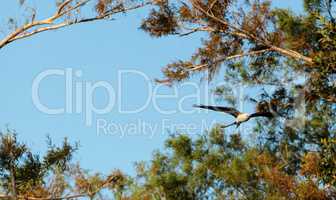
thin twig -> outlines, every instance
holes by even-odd
[[[251,56],[264,53],[270,51],[272,51],[272,49],[262,49],[264,50],[253,51],[245,53],[238,54],[221,58],[218,59],[213,62],[214,63],[219,63],[225,61],[239,58],[249,56]],[[191,71],[194,71],[201,70],[201,69],[209,67],[209,64],[199,64],[201,65],[197,65],[192,68],[188,69]]]
[[[209,32],[213,32],[214,30],[209,27],[199,27],[195,28],[184,28],[189,30],[190,31],[182,33],[178,34],[178,35],[182,37],[187,36],[194,33],[201,31]]]
[[[64,1],[61,5],[60,3],[59,7],[57,11],[58,16],[66,6],[70,4],[73,0],[68,0],[66,1]]]

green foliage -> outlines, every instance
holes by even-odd
[[[43,187],[45,179],[48,175],[55,173],[54,169],[61,169],[63,174],[66,169],[66,167],[69,163],[75,148],[65,140],[62,147],[50,146],[47,154],[43,160],[40,159],[39,155],[33,154],[27,146],[18,142],[16,134],[9,130],[5,133],[0,135],[0,166],[1,172],[0,176],[1,184],[5,188],[1,188],[9,193],[14,191],[12,180],[16,182],[16,191],[20,194],[32,193],[37,192],[36,196],[47,191],[43,191]]]
[[[336,196],[336,106],[336,45],[335,0],[303,0],[304,12],[299,14],[289,9],[273,8],[272,1],[254,0],[245,1],[221,0],[190,0],[182,1],[154,1],[153,7],[142,22],[141,28],[153,37],[166,37],[172,35],[188,36],[197,32],[207,32],[203,35],[202,43],[188,61],[179,60],[164,67],[162,71],[170,83],[185,81],[194,75],[204,76],[210,81],[222,71],[227,84],[213,89],[220,100],[232,105],[237,103],[231,96],[238,83],[258,91],[246,96],[258,111],[273,111],[277,116],[272,120],[258,119],[253,129],[246,133],[228,133],[218,127],[213,127],[211,131],[195,137],[179,134],[167,138],[164,151],[154,153],[151,161],[139,163],[137,167],[137,176],[133,178],[127,177],[117,170],[106,176],[99,173],[90,173],[70,163],[78,145],[72,145],[66,140],[58,147],[49,142],[49,148],[44,156],[33,154],[27,146],[17,141],[16,134],[9,133],[0,135],[0,175],[1,191],[12,196],[42,198],[59,198],[69,193],[79,194],[92,199],[99,198],[102,190],[110,190],[114,199],[178,200],[193,199],[267,199],[271,200],[286,199],[296,200],[321,199],[334,200]],[[124,11],[123,4],[108,0],[95,1],[95,9],[98,16],[104,16],[108,10]],[[11,20],[12,26],[16,22]]]
[[[245,1],[244,5],[233,1],[211,1],[195,0],[180,3],[168,2],[175,7],[171,16],[179,26],[171,35],[179,34],[183,36],[202,31],[207,32],[202,39],[202,46],[194,52],[190,60],[173,62],[163,69],[164,74],[171,83],[186,81],[194,75],[203,75],[211,81],[220,71],[224,72],[224,79],[227,84],[213,89],[219,100],[235,106],[232,92],[238,84],[251,87],[260,92],[247,97],[256,106],[256,110],[271,110],[279,115],[272,121],[259,120],[252,132],[243,137],[234,133],[226,135],[216,127],[207,135],[194,140],[184,135],[174,136],[167,141],[167,152],[159,153],[147,167],[143,176],[147,179],[159,176],[152,173],[152,167],[159,168],[161,173],[168,173],[183,178],[183,188],[195,199],[226,199],[332,199],[336,196],[335,173],[335,142],[326,143],[321,141],[335,141],[336,87],[335,83],[336,69],[336,43],[335,0],[304,0],[304,13],[299,14],[291,10],[271,7],[273,1]],[[166,187],[164,182],[154,182],[150,187]],[[144,30],[151,34],[160,32],[159,27]],[[159,158],[164,158],[164,162],[158,162]],[[162,36],[168,35],[163,29]],[[267,89],[269,85],[273,86],[272,90]],[[257,138],[249,137],[257,134]]]
[[[326,141],[323,145],[323,147],[321,151],[321,159],[319,163],[319,171],[321,171],[320,178],[325,182],[331,185],[335,186],[336,184],[336,142],[335,140],[333,141]]]
[[[10,130],[6,130],[8,131],[0,136],[0,192],[1,190],[0,198],[12,199],[15,195],[17,199],[32,199],[37,200],[42,199],[46,200],[53,199],[72,199],[82,197],[87,197],[91,199],[95,199],[100,195],[103,190],[108,190],[112,191],[115,197],[120,200],[124,192],[132,183],[130,178],[126,177],[123,173],[118,170],[112,171],[109,175],[105,176],[99,173],[92,174],[80,168],[80,166],[72,164],[72,159],[73,155],[78,148],[78,144],[71,145],[66,138],[59,147],[54,145],[49,137],[48,140],[48,150],[41,160],[40,155],[34,154],[26,145],[19,142],[15,133]]]
[[[150,13],[148,18],[145,19],[142,23],[141,28],[145,31],[149,32],[151,36],[158,37],[170,34],[174,34],[176,32],[177,26],[177,20],[175,19],[173,6],[171,6],[165,1],[158,1],[158,9],[152,9]]]
[[[67,166],[70,161],[71,161],[73,153],[77,150],[78,145],[74,146],[73,146],[67,142],[69,141],[65,138],[63,142],[62,147],[57,147],[51,143],[53,142],[51,140],[49,137],[48,145],[49,143],[49,148],[44,158],[44,165],[48,168],[55,166],[57,169],[66,170],[68,166]]]
[[[331,175],[321,176],[321,172],[327,169],[320,160],[319,154],[307,154],[295,173],[301,172],[301,176],[289,175],[288,170],[291,161],[284,156],[285,152],[279,152],[275,153],[268,150],[245,146],[238,135],[232,135],[228,138],[220,129],[214,128],[208,136],[201,136],[193,140],[185,135],[180,135],[172,136],[168,141],[167,150],[163,153],[157,153],[147,167],[142,163],[137,166],[142,169],[138,176],[144,179],[143,184],[137,184],[137,195],[145,196],[149,199],[231,199],[234,195],[235,199],[332,199],[333,195],[320,187],[321,183],[314,178],[329,177],[333,177]],[[148,195],[156,192],[158,194],[156,197]],[[334,165],[327,168],[334,171]],[[184,168],[186,164],[190,167]]]

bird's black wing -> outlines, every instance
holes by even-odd
[[[256,112],[258,113],[254,113],[250,115],[250,118],[257,117],[263,117],[272,118],[274,115],[270,112]]]
[[[202,108],[203,109],[207,109],[215,111],[224,112],[229,114],[235,117],[237,117],[240,113],[239,111],[234,108],[228,107],[214,106],[198,105],[194,105],[194,107]]]
[[[233,123],[227,125],[223,125],[219,127],[223,129],[237,124],[237,122],[233,122]]]

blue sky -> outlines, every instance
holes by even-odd
[[[79,141],[81,146],[76,156],[76,160],[80,162],[84,168],[106,173],[113,169],[118,168],[128,173],[134,173],[133,167],[134,161],[149,160],[153,151],[162,148],[169,132],[177,128],[173,127],[167,131],[158,129],[154,137],[150,137],[146,131],[138,130],[135,135],[129,131],[128,135],[120,138],[120,134],[108,135],[97,135],[95,122],[99,119],[124,126],[136,123],[140,120],[146,123],[160,126],[165,119],[168,125],[181,124],[193,124],[200,125],[201,119],[211,121],[218,118],[220,122],[230,122],[231,118],[224,117],[220,114],[195,111],[189,114],[178,112],[168,115],[161,114],[154,109],[153,101],[143,112],[132,114],[121,114],[118,110],[117,106],[125,106],[129,108],[138,106],[148,98],[147,82],[139,76],[129,76],[122,80],[122,85],[118,84],[118,71],[123,70],[139,70],[152,80],[162,76],[160,67],[175,60],[188,58],[200,44],[200,35],[182,38],[172,37],[157,39],[150,38],[147,34],[138,29],[141,19],[146,13],[138,11],[119,17],[115,21],[101,22],[80,25],[52,32],[43,33],[25,40],[18,41],[2,49],[0,53],[1,80],[0,89],[1,93],[0,104],[0,127],[4,129],[8,125],[19,133],[19,138],[27,143],[36,152],[43,152],[46,148],[46,135],[50,135],[56,143],[67,137],[73,142]],[[80,113],[49,115],[38,110],[32,100],[32,84],[37,75],[46,70],[53,69],[64,70],[68,68],[81,71],[83,76],[74,78],[74,83],[82,83],[102,81],[108,82],[116,91],[117,96],[122,98],[121,102],[117,102],[111,112],[101,115],[95,115],[91,127],[85,125],[85,113]],[[65,93],[64,77],[54,76],[42,81],[40,91],[41,101],[52,107],[64,107]],[[172,109],[178,106],[179,101],[183,101],[183,108],[190,111],[192,104],[197,103],[193,98],[185,100],[181,99],[196,92],[192,86],[178,87],[177,89],[178,97],[167,100],[158,100],[158,104],[165,109]],[[0,8],[0,24],[4,25],[7,18],[12,15],[20,16],[20,10],[16,9],[14,1],[6,0]],[[97,90],[93,97],[96,107],[103,107],[108,99],[105,90]],[[297,2],[277,0],[275,5],[299,10]],[[160,87],[157,92],[161,94],[174,94],[174,89],[166,87]],[[207,83],[203,81],[201,88],[206,87]],[[48,7],[47,2],[40,7]],[[117,91],[120,86],[122,93]],[[47,10],[41,10],[44,15]],[[196,131],[197,135],[203,131]],[[197,78],[194,83],[199,83]],[[202,92],[201,97],[206,97]]]

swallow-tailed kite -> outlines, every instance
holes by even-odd
[[[222,127],[225,128],[234,125],[236,125],[236,127],[239,127],[240,124],[244,122],[246,122],[250,119],[254,117],[263,117],[272,118],[273,116],[274,115],[270,112],[258,112],[251,114],[247,113],[243,113],[239,111],[234,108],[230,107],[213,106],[199,105],[194,105],[194,107],[211,110],[220,112],[224,112],[229,114],[236,118],[234,123],[230,124]]]

